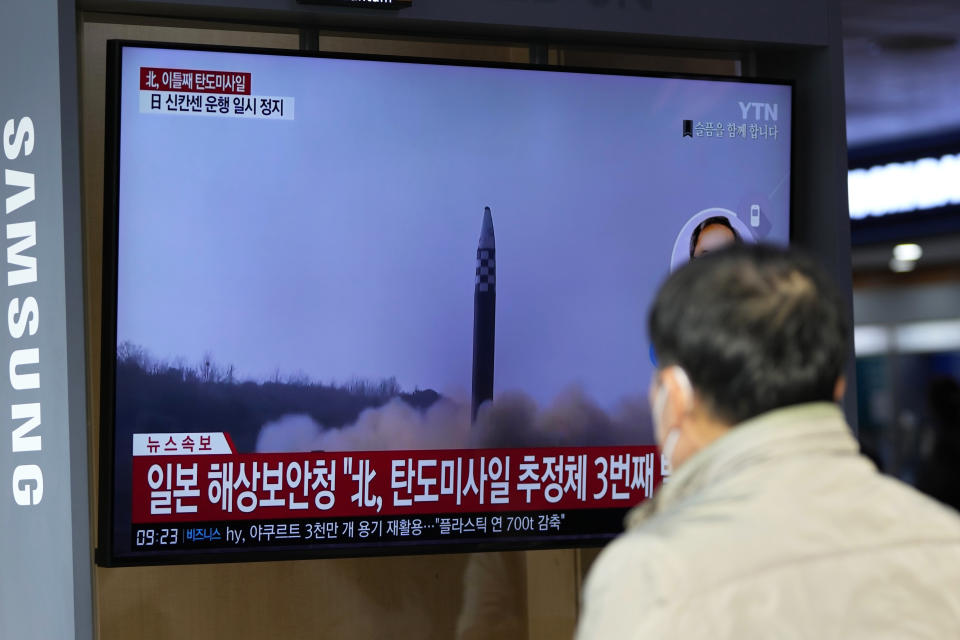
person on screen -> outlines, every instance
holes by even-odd
[[[707,218],[697,225],[691,234],[689,255],[692,260],[710,252],[740,241],[740,235],[725,216],[714,216]]]
[[[861,453],[838,403],[844,392],[851,331],[845,303],[825,273],[810,260],[788,250],[743,243],[706,255],[679,268],[661,286],[648,316],[648,330],[659,361],[649,390],[657,443],[674,472],[652,497],[629,512],[624,533],[604,549],[588,573],[577,634],[578,640],[629,638],[739,639],[750,638],[960,638],[960,514],[879,472]]]

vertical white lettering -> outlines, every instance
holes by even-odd
[[[8,286],[38,282],[37,256],[28,254],[37,244],[37,226],[35,220],[6,224],[8,274]],[[35,455],[42,451],[41,403],[10,403],[12,423],[10,446],[13,454]],[[11,486],[15,504],[26,507],[39,505],[44,495],[43,472],[39,464],[20,464],[13,469]],[[9,356],[9,379],[12,390],[34,390],[40,387],[39,348],[13,350]],[[3,177],[5,189],[4,213],[9,214],[17,211],[36,200],[36,175],[32,172],[4,168]],[[10,119],[3,123],[2,144],[5,157],[11,161],[31,155],[35,146],[35,128],[31,118],[23,117],[18,120]],[[36,298],[30,296],[25,298],[13,297],[8,303],[8,330],[12,338],[20,339],[28,332],[33,337],[39,330],[39,306]]]
[[[31,464],[32,465],[19,465],[14,470],[12,478],[12,488],[15,502],[21,506],[35,506],[41,502],[43,495],[43,476],[42,471],[39,466]]]
[[[770,104],[768,103],[764,105],[765,107],[765,120],[771,120],[778,121],[778,104]]]
[[[7,247],[8,264],[22,267],[20,270],[8,270],[8,286],[37,282],[37,258],[32,256],[24,256],[19,253],[36,245],[36,224],[34,220],[26,222],[14,223],[6,225],[7,240],[24,238],[15,244]]]
[[[11,405],[11,419],[16,420],[26,420],[14,429],[11,435],[12,439],[12,452],[40,451],[42,448],[41,435],[26,436],[30,432],[41,424],[41,403],[29,403]]]
[[[37,389],[40,385],[40,376],[39,372],[33,373],[20,373],[16,370],[22,366],[39,364],[39,348],[31,348],[29,349],[19,349],[12,352],[9,361],[9,374],[11,386],[16,390]]]
[[[12,298],[8,307],[8,329],[12,338],[21,338],[28,329],[31,336],[35,335],[38,329],[39,317],[38,303],[34,297],[30,296],[25,299],[21,308],[20,298]]]
[[[5,184],[8,186],[21,187],[20,191],[6,198],[5,207],[5,213],[11,213],[35,200],[35,177],[33,173],[18,171],[17,170],[5,169]]]
[[[25,141],[25,156],[29,156],[32,152],[34,147],[34,126],[31,117],[22,117],[16,127],[16,136],[12,141],[11,139],[14,135],[14,120],[10,119],[5,123],[3,131],[3,146],[5,155],[8,160],[13,160],[18,157]]]
[[[742,119],[747,119],[747,114],[752,103],[738,102],[740,108],[742,113]]]

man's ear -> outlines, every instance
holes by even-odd
[[[846,376],[842,375],[836,380],[835,384],[833,394],[834,401],[839,402],[841,401],[846,391],[847,382],[845,377]]]
[[[662,383],[666,390],[668,398],[667,406],[670,414],[668,422],[674,424],[682,423],[682,418],[692,412],[694,405],[694,394],[692,386],[686,373],[683,369],[677,366],[673,366],[665,369],[662,373]]]

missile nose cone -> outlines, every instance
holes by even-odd
[[[479,248],[487,249],[491,249],[495,248],[495,237],[491,211],[490,207],[485,207],[479,243]]]

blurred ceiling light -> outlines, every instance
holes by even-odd
[[[912,322],[890,327],[881,325],[858,325],[854,327],[854,343],[856,356],[860,357],[889,354],[893,352],[906,353],[931,353],[955,351],[960,349],[960,319]]]
[[[960,349],[960,320],[939,320],[910,323],[898,326],[894,330],[894,341],[897,350],[901,352],[937,352],[952,351]]]
[[[854,327],[854,339],[855,353],[857,357],[885,354],[891,350],[892,341],[891,330],[886,327],[878,325],[859,325]]]
[[[894,213],[935,208],[960,203],[960,153],[936,158],[924,158],[911,162],[880,165],[865,169],[856,169],[848,173],[849,214],[852,219],[859,219],[871,215],[879,216]]]
[[[915,269],[916,265],[916,261],[908,260],[899,260],[895,258],[892,258],[889,263],[889,268],[893,271],[899,273],[909,272]]]
[[[911,243],[897,244],[893,249],[893,257],[896,261],[905,262],[915,261],[919,260],[923,253],[922,249],[919,244]]]

